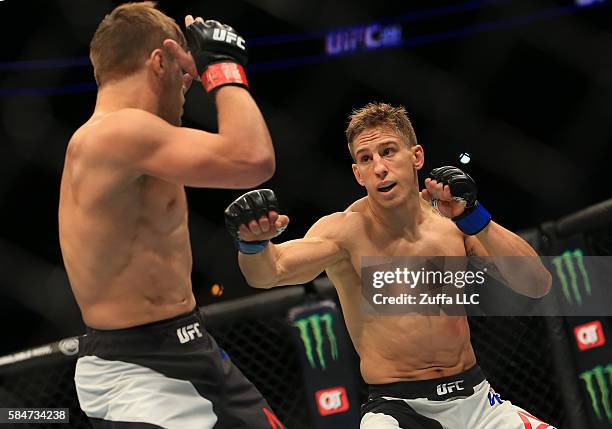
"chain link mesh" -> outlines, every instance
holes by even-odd
[[[239,321],[229,326],[209,327],[209,331],[216,339],[218,343],[230,356],[232,360],[259,389],[281,421],[289,429],[307,429],[311,427],[299,360],[296,349],[293,344],[290,330],[283,313],[271,318]]]
[[[74,374],[75,361],[70,360],[66,362],[52,365],[41,364],[39,367],[12,374],[0,376],[0,407],[7,408],[19,407],[24,408],[49,407],[69,408],[70,427],[79,428],[91,428],[88,419],[80,409],[73,380]],[[54,424],[20,424],[14,426],[19,429],[24,429],[28,428],[37,429],[45,428],[56,429],[62,425]],[[10,425],[1,425],[6,428]]]
[[[470,322],[472,342],[479,364],[483,369],[490,384],[501,397],[524,409],[540,419],[557,427],[561,427],[565,416],[558,377],[556,377],[552,353],[552,348],[544,317],[471,317]]]

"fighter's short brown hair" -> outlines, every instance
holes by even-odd
[[[401,136],[408,147],[413,146],[417,144],[417,139],[410,120],[404,107],[400,106],[396,107],[386,103],[379,102],[377,103],[369,103],[362,108],[353,110],[349,117],[349,123],[345,132],[349,150],[354,160],[354,156],[352,144],[355,138],[366,129],[381,127],[391,129]]]
[[[105,17],[99,25],[90,43],[90,59],[94,68],[94,75],[98,86],[102,86],[109,81],[127,76],[137,71],[144,63],[153,50],[162,47],[164,39],[173,39],[182,46],[186,46],[185,38],[175,21],[156,8],[156,3],[151,1],[126,3],[117,7]]]

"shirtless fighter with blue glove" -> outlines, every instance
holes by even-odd
[[[392,316],[366,315],[360,307],[362,297],[360,280],[361,256],[392,256],[427,255],[458,256],[473,255],[536,256],[536,252],[520,237],[491,220],[490,214],[477,200],[476,184],[469,175],[454,167],[435,168],[425,182],[425,188],[419,193],[417,172],[424,166],[424,154],[404,109],[380,103],[368,105],[352,113],[346,133],[350,152],[354,160],[352,167],[355,178],[367,191],[367,196],[355,202],[344,211],[323,217],[311,227],[304,238],[275,245],[269,241],[287,226],[289,218],[281,214],[274,193],[269,190],[251,191],[233,202],[226,210],[226,224],[239,249],[239,265],[249,284],[257,289],[309,282],[325,270],[337,290],[350,336],[361,360],[361,374],[369,385],[369,398],[362,408],[361,429],[525,429],[525,418],[537,423],[540,429],[551,428],[508,401],[499,400],[491,404],[488,398],[491,389],[476,361],[466,317],[408,315]],[[542,297],[551,288],[551,276],[538,259],[524,270],[516,270],[504,264],[502,258],[496,268],[511,288],[529,297]]]

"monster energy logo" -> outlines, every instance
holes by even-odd
[[[573,251],[567,250],[562,255],[552,258],[552,263],[555,267],[556,273],[560,281],[563,294],[569,304],[571,304],[575,301],[578,305],[582,305],[582,297],[579,285],[579,277],[581,277],[586,294],[590,296],[592,291],[589,276],[584,264],[584,253],[580,248]]]
[[[605,414],[605,417],[609,423],[612,423],[612,410],[610,402],[610,387],[612,384],[612,364],[608,364],[607,366],[599,365],[588,371],[583,372],[578,377],[585,382],[587,391],[591,400],[593,409],[598,419],[603,420]]]
[[[295,321],[293,324],[299,331],[301,340],[304,346],[307,359],[310,365],[313,369],[317,367],[317,361],[321,369],[326,370],[326,361],[324,351],[324,336],[328,338],[331,357],[335,362],[338,358],[338,347],[336,338],[333,329],[333,313],[324,313],[322,314],[313,314],[309,316]]]

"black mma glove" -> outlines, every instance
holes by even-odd
[[[248,88],[244,67],[248,61],[248,57],[245,40],[237,34],[233,28],[213,20],[208,20],[203,23],[197,20],[186,28],[185,34],[188,46],[194,60],[205,90],[209,92],[224,85],[236,85]]]
[[[248,192],[239,197],[226,208],[224,214],[226,227],[230,235],[234,238],[236,245],[240,252],[248,254],[255,254],[263,251],[270,240],[250,241],[244,241],[240,238],[239,227],[243,224],[247,225],[251,221],[257,221],[263,216],[267,217],[271,210],[279,214],[279,204],[273,191],[269,189],[261,189]],[[277,235],[283,232],[285,228],[277,231]]]
[[[454,200],[465,203],[465,209],[463,213],[453,218],[452,219],[460,230],[468,235],[475,235],[487,226],[491,219],[491,215],[477,200],[477,188],[474,180],[466,173],[456,167],[450,166],[444,166],[432,170],[429,175],[430,178],[444,185],[448,185]]]

